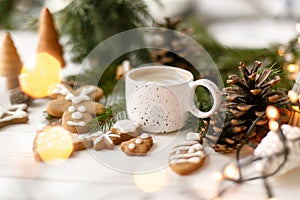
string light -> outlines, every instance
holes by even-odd
[[[239,178],[239,171],[238,167],[234,164],[230,164],[226,166],[223,173],[225,173],[222,175],[226,178],[234,180],[238,180]]]
[[[289,64],[287,67],[287,71],[290,73],[297,73],[299,70],[299,65],[297,64]]]
[[[277,50],[278,55],[280,56],[284,56],[286,52],[285,53],[285,48],[283,46],[279,46]]]
[[[279,117],[279,113],[278,109],[274,106],[268,106],[266,109],[266,114],[269,119],[272,119],[277,120]]]
[[[213,177],[216,181],[219,181],[223,179],[223,175],[220,173],[218,172],[214,174]]]
[[[279,127],[279,123],[275,120],[274,119],[270,119],[269,122],[268,126],[269,124],[269,129],[272,131],[276,131],[274,132],[278,131]]]
[[[290,99],[291,103],[297,103],[299,101],[299,97],[297,93],[295,91],[291,90],[288,92],[289,101]]]

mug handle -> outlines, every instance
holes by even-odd
[[[212,96],[213,101],[213,105],[211,109],[209,111],[205,112],[200,111],[195,105],[193,101],[192,104],[190,112],[195,116],[199,118],[205,118],[209,117],[220,108],[222,101],[222,97],[221,92],[217,86],[211,81],[207,79],[200,79],[190,83],[190,85],[193,91],[192,92],[192,99],[194,99],[194,97],[195,91],[198,86],[202,86],[208,89]]]

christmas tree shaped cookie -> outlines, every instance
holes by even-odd
[[[18,87],[19,85],[18,77],[20,72],[22,68],[22,63],[19,56],[16,48],[12,39],[11,38],[9,33],[6,33],[3,41],[0,56],[0,75],[7,77],[6,84],[7,89],[13,89]]]
[[[43,8],[43,9],[40,16],[39,23],[39,36],[40,38],[37,51],[40,53],[40,52],[44,52],[48,53],[59,61],[61,65],[62,68],[65,64],[63,57],[63,51],[61,46],[60,46],[58,37],[54,24],[53,18],[51,14],[47,8]]]

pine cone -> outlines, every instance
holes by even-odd
[[[10,100],[11,104],[27,104],[28,106],[32,103],[33,99],[22,91],[20,88],[21,87],[16,87],[18,88],[13,89],[10,94]]]
[[[261,119],[257,121],[256,126],[250,134],[246,136],[247,131],[256,119],[263,114],[267,106],[281,103],[287,101],[287,97],[285,93],[281,91],[272,91],[272,87],[280,81],[280,77],[276,76],[273,78],[269,78],[273,71],[270,69],[259,70],[262,62],[256,61],[251,69],[248,69],[244,63],[240,63],[239,68],[243,76],[242,78],[235,74],[229,76],[227,83],[233,85],[232,87],[227,87],[223,90],[226,96],[226,100],[221,109],[211,118],[210,125],[206,139],[213,147],[217,151],[228,152],[236,148],[241,144],[245,142],[247,137],[256,142],[260,142],[263,137],[268,133],[268,119],[264,114]],[[286,114],[287,110],[283,109],[282,111]]]
[[[174,21],[169,18],[165,18],[166,20],[166,24],[158,24],[159,27],[166,28],[153,33],[161,39],[153,41],[158,48],[156,49],[152,49],[150,53],[151,53],[151,60],[156,63],[159,63],[164,65],[173,66],[185,69],[189,71],[194,75],[195,79],[201,78],[199,72],[193,66],[189,61],[192,61],[197,58],[197,51],[194,50],[193,45],[187,40],[179,33],[167,30],[169,29],[176,30],[181,21],[180,19]],[[191,34],[190,30],[181,29],[180,32],[187,35]],[[168,49],[168,51],[163,49]]]

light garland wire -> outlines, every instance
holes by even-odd
[[[264,112],[257,118],[247,132],[246,142],[242,144],[238,149],[236,155],[236,163],[230,163],[224,167],[223,172],[223,178],[218,188],[217,197],[220,197],[225,194],[232,185],[225,186],[225,182],[233,182],[237,184],[241,184],[245,182],[256,180],[262,180],[268,197],[269,199],[274,197],[273,193],[270,186],[267,181],[267,178],[273,176],[283,169],[283,167],[286,166],[289,156],[290,151],[289,147],[287,143],[290,142],[295,142],[293,141],[287,141],[286,137],[283,132],[280,125],[279,128],[276,132],[279,138],[283,148],[281,152],[276,153],[270,156],[249,156],[240,160],[240,153],[243,147],[247,145],[254,149],[257,145],[250,141],[251,140],[247,137],[252,131],[255,128],[256,124],[266,113]],[[279,156],[282,160],[282,162],[276,162],[274,163],[279,164],[271,171],[267,172],[263,170],[260,172],[252,165],[256,165],[262,161],[267,165],[271,165],[277,160]],[[228,167],[232,167],[231,174],[228,174]],[[259,173],[259,175],[255,175],[253,174]],[[300,140],[300,136],[297,141]],[[236,172],[233,172],[235,168]],[[244,173],[245,170],[248,173]]]

